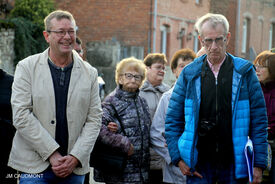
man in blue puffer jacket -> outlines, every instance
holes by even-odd
[[[252,140],[254,148],[254,166],[253,183],[260,183],[262,179],[262,172],[267,163],[267,119],[264,99],[259,82],[252,64],[249,61],[233,56],[225,51],[230,39],[229,25],[227,19],[222,15],[208,13],[199,19],[196,24],[199,34],[199,40],[206,50],[206,54],[196,59],[189,65],[185,67],[178,79],[173,92],[167,112],[165,134],[172,161],[175,165],[179,166],[183,174],[187,176],[187,183],[205,184],[210,183],[246,183],[248,180],[248,173],[244,150],[248,137]]]

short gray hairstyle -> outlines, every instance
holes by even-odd
[[[51,24],[51,19],[52,21],[55,17],[58,20],[64,19],[68,19],[69,20],[73,23],[74,27],[74,29],[76,29],[76,25],[75,20],[73,16],[70,12],[61,10],[58,10],[51,12],[44,20],[45,31],[47,31],[51,30],[52,25]]]
[[[229,25],[228,21],[224,15],[218,14],[208,13],[198,19],[195,25],[195,27],[197,30],[200,36],[202,36],[202,26],[205,22],[209,21],[211,24],[214,29],[218,24],[222,24],[224,28],[225,32],[225,35],[227,35],[229,31]]]

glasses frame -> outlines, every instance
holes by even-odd
[[[222,44],[226,42],[227,38],[223,36],[221,36],[214,39],[208,38],[203,39],[202,42],[206,47],[209,47],[213,45],[213,41],[214,43],[215,41],[216,45],[221,46]],[[207,43],[208,42],[210,43]]]
[[[135,80],[136,81],[142,81],[143,77],[142,75],[134,75],[130,73],[125,73],[121,75],[124,75],[126,79],[131,80],[133,77]]]
[[[158,66],[153,66],[155,67],[151,66],[149,67],[152,69],[156,69],[158,71],[165,71],[165,66],[160,65]]]
[[[260,69],[260,70],[268,67],[266,66],[262,66],[264,65],[255,64],[257,65],[254,65],[256,69]]]
[[[48,34],[49,33],[53,32],[54,33],[59,37],[64,37],[68,32],[69,37],[70,35],[71,37],[75,35],[75,30],[67,30],[69,31],[62,30],[56,31],[58,30],[47,30]]]

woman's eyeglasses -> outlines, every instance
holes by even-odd
[[[125,79],[129,79],[130,80],[134,77],[136,81],[141,81],[143,76],[141,75],[134,75],[130,73],[124,73],[123,75],[127,78]]]
[[[262,66],[264,65],[255,64],[257,65],[253,65],[257,68],[255,69],[260,69],[267,68],[267,66]]]

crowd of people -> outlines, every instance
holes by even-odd
[[[49,14],[45,19],[45,30],[43,34],[49,46],[44,52],[27,57],[17,64],[14,77],[9,75],[0,69],[0,106],[1,138],[5,152],[1,160],[1,174],[0,183],[16,183],[18,178],[20,184],[44,184],[48,183],[77,184],[89,183],[90,155],[97,140],[127,155],[124,167],[120,174],[105,171],[99,168],[94,167],[94,180],[108,184],[148,183],[199,184],[221,183],[226,184],[261,183],[268,159],[268,143],[273,151],[269,181],[275,184],[275,51],[264,51],[258,55],[253,63],[227,52],[227,47],[231,37],[228,20],[223,15],[209,13],[199,18],[195,24],[202,48],[198,53],[186,48],[176,52],[169,63],[172,71],[177,79],[172,88],[163,83],[164,76],[168,61],[165,55],[160,53],[150,53],[142,61],[133,57],[122,59],[116,66],[115,73],[116,88],[101,101],[99,94],[98,75],[96,69],[83,59],[83,52],[80,39],[76,37],[76,24],[72,14],[66,11],[57,10]],[[248,164],[244,152],[248,139],[252,140],[254,157],[253,170],[253,181],[249,181]]]

